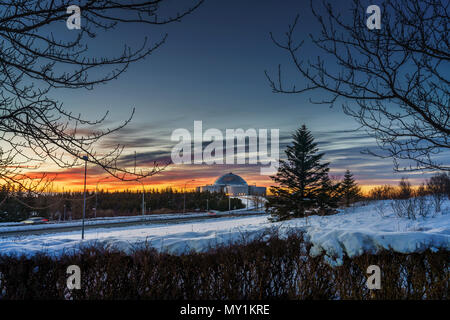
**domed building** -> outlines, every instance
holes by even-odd
[[[213,185],[209,185],[198,187],[198,191],[220,192],[224,192],[228,194],[233,196],[252,195],[257,195],[266,196],[266,187],[259,187],[251,185],[248,185],[246,181],[241,177],[237,175],[230,172],[230,173],[225,174],[218,178]]]

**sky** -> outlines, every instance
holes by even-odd
[[[126,147],[124,157],[131,161],[135,151],[137,164],[142,167],[149,166],[155,161],[168,161],[175,142],[170,140],[172,132],[179,127],[193,131],[194,121],[202,121],[203,129],[216,128],[223,132],[227,129],[280,129],[280,155],[291,139],[291,134],[304,123],[310,129],[330,165],[332,176],[342,177],[346,169],[350,169],[361,186],[395,183],[403,176],[409,176],[411,183],[418,183],[428,176],[422,173],[394,173],[392,161],[362,154],[363,149],[376,147],[375,141],[362,130],[356,131],[358,124],[338,107],[312,104],[310,98],[320,97],[320,93],[305,95],[285,95],[273,93],[263,71],[276,75],[278,63],[282,66],[288,84],[291,80],[300,86],[305,82],[293,72],[289,57],[272,43],[269,32],[281,37],[297,13],[301,16],[297,31],[299,39],[307,38],[309,34],[317,32],[318,26],[309,9],[309,1],[303,0],[245,0],[207,0],[198,9],[180,22],[162,26],[127,25],[119,27],[112,32],[101,33],[90,43],[89,52],[96,56],[120,54],[125,43],[133,47],[139,47],[147,36],[150,41],[158,41],[166,32],[168,36],[166,43],[144,60],[132,64],[126,72],[117,79],[88,91],[59,89],[52,94],[68,109],[91,119],[101,117],[108,109],[109,113],[105,126],[113,127],[128,117],[135,107],[134,119],[122,130],[102,140],[98,148],[105,150],[119,143]],[[146,188],[172,187],[179,188],[186,184],[187,188],[213,183],[218,177],[230,171],[240,175],[250,184],[269,186],[274,184],[269,176],[262,176],[258,165],[169,165],[164,171],[144,181]],[[83,185],[83,167],[61,170],[48,163],[39,170],[56,174],[55,185],[58,189],[78,189]],[[88,166],[88,186],[113,189],[141,188],[141,183],[124,183],[107,177],[100,168]],[[51,31],[60,36],[72,36],[76,30],[66,30],[62,24],[51,27]],[[307,58],[315,58],[319,53],[307,43],[302,53]],[[179,7],[180,2],[171,1],[165,10],[172,12]],[[347,13],[342,5],[343,14]]]

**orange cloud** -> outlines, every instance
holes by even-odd
[[[175,189],[183,189],[186,183],[186,188],[191,190],[198,186],[213,184],[218,177],[228,172],[232,172],[241,176],[249,183],[247,184],[269,187],[275,184],[269,176],[260,175],[260,167],[255,165],[170,165],[162,172],[142,180],[142,182],[123,182],[111,177],[104,171],[98,167],[88,167],[87,173],[87,189],[92,191],[97,188],[106,190],[142,190],[143,184],[146,189],[161,189],[171,187]],[[53,179],[53,189],[56,191],[69,190],[78,191],[83,189],[84,185],[84,167],[78,167],[62,170],[57,170],[50,172],[45,172],[49,178]],[[354,174],[364,193],[376,186],[387,184],[397,184],[397,179],[392,179],[389,181],[378,179],[370,179],[366,178],[358,180],[357,174]],[[28,172],[30,176],[37,178],[41,177],[44,172]],[[421,181],[413,179],[411,184],[419,184]]]

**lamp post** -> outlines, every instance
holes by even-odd
[[[142,215],[145,215],[145,194],[143,190],[142,197]]]
[[[139,180],[139,181],[141,184],[143,189],[142,196],[142,214],[144,217],[145,213],[145,187],[142,181]]]
[[[186,196],[186,185],[191,182],[196,180],[194,179],[192,180],[191,180],[185,183],[184,186],[183,190],[184,192],[184,198],[183,209],[183,213],[185,213]]]
[[[97,202],[98,204],[97,197],[97,189],[95,192],[95,207],[93,208],[94,210],[94,218],[96,218]]]
[[[84,240],[84,224],[86,208],[86,184],[87,170],[87,166],[88,156],[83,156],[82,158],[85,162],[85,166],[84,183],[84,192],[83,209],[82,226],[82,240]]]
[[[63,206],[63,219],[65,222],[66,218],[66,205],[64,201]],[[63,199],[65,194],[64,191],[64,186],[62,189],[62,193]]]

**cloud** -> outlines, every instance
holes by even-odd
[[[346,130],[312,132],[316,139],[320,151],[325,153],[324,161],[330,161],[331,174],[338,177],[342,177],[346,169],[351,169],[359,183],[365,185],[373,185],[395,183],[403,176],[409,177],[411,182],[415,184],[420,183],[432,174],[402,173],[394,173],[392,161],[388,159],[382,159],[361,153],[366,149],[376,147],[375,140],[363,132]],[[147,186],[162,187],[183,187],[188,180],[190,187],[214,183],[215,179],[228,172],[239,174],[251,184],[255,183],[259,185],[269,186],[274,184],[270,177],[260,175],[260,165],[229,165],[225,164],[205,165],[175,165],[171,164],[164,171],[143,181]],[[108,146],[108,143],[119,143],[141,149],[136,154],[130,153],[122,155],[119,162],[121,166],[128,167],[137,166],[143,168],[151,168],[155,162],[160,163],[171,163],[171,151],[176,142],[170,141],[170,135],[167,128],[140,126],[130,128],[124,128],[123,132],[114,138],[110,137],[103,146]],[[56,175],[55,181],[61,185],[78,187],[84,184],[84,167],[61,170],[56,170],[52,172],[45,172],[51,175]],[[92,190],[100,179],[104,179],[108,176],[100,167],[88,167],[88,184]],[[106,182],[102,182],[102,187],[114,189],[123,189],[132,187],[141,188],[141,183],[124,183],[111,179]],[[284,158],[284,151],[292,142],[292,132],[280,132],[280,157]],[[210,142],[204,141],[202,147],[205,148]],[[225,156],[225,140],[223,140],[223,153]]]

